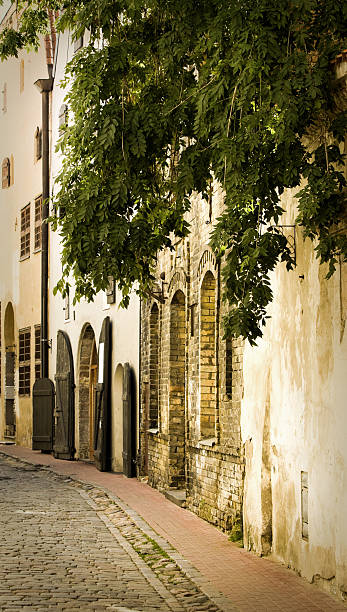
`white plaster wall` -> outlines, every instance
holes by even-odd
[[[7,157],[13,156],[14,183],[8,188],[3,190],[0,185],[0,285],[2,351],[1,386],[0,435],[3,436],[5,422],[4,415],[5,405],[4,390],[5,382],[4,378],[5,362],[4,320],[6,305],[11,302],[14,310],[15,332],[15,340],[18,345],[18,329],[31,327],[31,344],[32,366],[34,362],[34,325],[40,323],[40,266],[41,252],[34,253],[34,199],[42,193],[41,160],[34,162],[34,135],[37,126],[41,127],[41,96],[34,84],[36,80],[48,76],[44,52],[42,48],[37,54],[19,53],[18,58],[12,58],[0,64],[0,93],[7,84],[7,110],[4,112],[2,92],[0,102],[0,163]],[[31,397],[16,396],[15,405],[17,424],[16,443],[27,446],[31,446],[32,422]],[[20,262],[20,210],[30,202],[31,208],[31,231],[30,258]],[[20,91],[20,61],[24,59],[24,91]],[[15,386],[18,391],[18,361],[16,361],[16,375]],[[31,369],[31,384],[34,383],[34,367]],[[16,353],[18,360],[18,349]]]
[[[103,320],[106,316],[110,316],[112,327],[112,356],[111,377],[113,388],[115,382],[117,366],[128,362],[135,372],[135,380],[137,391],[139,380],[139,298],[134,294],[131,298],[128,309],[120,308],[121,294],[116,289],[116,303],[108,306],[104,292],[97,295],[93,303],[88,303],[84,300],[74,306],[72,304],[74,294],[72,289],[70,296],[70,320],[65,322],[64,313],[64,303],[60,294],[53,296],[53,289],[61,275],[60,249],[59,233],[50,231],[50,268],[49,291],[49,336],[52,340],[52,351],[50,351],[49,376],[54,380],[56,365],[56,341],[58,329],[64,330],[69,336],[72,345],[75,373],[75,382],[77,386],[78,380],[79,354],[81,333],[86,323],[90,324],[94,331],[97,347]],[[57,58],[52,106],[52,161],[51,184],[53,190],[57,190],[58,186],[54,182],[60,168],[61,160],[55,150],[55,144],[59,137],[59,111],[67,91],[60,88],[60,83],[63,77],[66,63],[73,56],[73,45],[67,32],[59,37],[59,50]],[[121,391],[118,386],[119,394],[115,394],[115,389],[111,389],[112,407],[112,439],[113,457],[112,462],[114,470],[120,470],[123,462],[122,453],[122,437],[119,433],[122,427],[122,415],[119,409],[119,395]],[[78,389],[76,389],[75,414],[75,439],[78,459],[79,447],[78,416]],[[138,422],[138,397],[136,397],[137,417]],[[121,422],[117,424],[119,418]]]
[[[318,581],[322,587],[337,591],[347,591],[347,527],[345,519],[347,512],[346,478],[347,470],[347,429],[346,408],[347,386],[347,334],[343,332],[342,320],[346,315],[341,277],[346,281],[346,264],[329,281],[325,279],[326,267],[321,267],[315,258],[311,241],[303,242],[301,229],[297,227],[297,269],[288,273],[281,264],[272,276],[274,300],[269,311],[271,318],[257,347],[253,348],[246,342],[244,358],[244,395],[242,403],[242,435],[246,459],[244,502],[245,546],[260,553],[266,552],[262,537],[272,516],[272,556],[297,570],[308,579]],[[301,471],[307,472],[309,485],[308,502],[309,537],[307,541],[301,537]],[[284,203],[287,214],[283,223],[294,223],[296,212],[292,194],[288,193]]]

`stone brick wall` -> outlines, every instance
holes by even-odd
[[[191,228],[189,239],[177,241],[174,252],[163,252],[158,257],[157,279],[164,278],[164,303],[155,305],[155,299],[142,304],[142,344],[141,459],[142,473],[148,473],[148,480],[151,485],[161,489],[177,488],[186,490],[188,507],[206,520],[228,531],[240,517],[242,510],[244,463],[240,435],[240,409],[242,394],[242,366],[243,344],[240,339],[223,340],[222,318],[226,307],[221,298],[221,263],[217,262],[208,244],[211,225],[221,211],[218,193],[214,198],[211,220],[207,204],[195,198],[188,218]],[[156,429],[148,426],[153,422],[149,417],[155,408],[155,398],[158,398],[158,420]],[[147,391],[156,375],[158,382],[158,396]],[[153,346],[158,346],[157,374],[154,375]],[[153,325],[158,332],[157,345],[154,339]],[[158,316],[154,323],[153,312],[157,312]]]

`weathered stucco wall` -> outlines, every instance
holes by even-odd
[[[347,492],[346,485],[347,463],[346,429],[347,363],[347,337],[344,328],[347,311],[346,293],[347,264],[340,265],[331,280],[325,280],[326,268],[320,266],[314,255],[312,243],[308,240],[304,242],[301,229],[296,227],[296,248],[297,268],[289,274],[281,264],[272,276],[274,300],[269,313],[271,317],[256,348],[252,348],[246,343],[244,357],[244,396],[242,402],[242,438],[245,450],[246,468],[244,499],[244,534],[246,547],[262,554],[272,552],[272,556],[298,571],[309,580],[318,582],[324,588],[343,593],[347,592],[347,526],[344,518],[347,512]],[[308,488],[307,496],[308,536],[303,538],[302,520],[306,510],[302,506],[302,472],[307,474]],[[282,223],[293,224],[296,215],[294,193],[287,193],[283,204],[288,213]]]

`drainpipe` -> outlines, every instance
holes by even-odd
[[[47,220],[49,215],[49,109],[50,93],[53,89],[52,66],[50,63],[48,69],[49,78],[36,80],[35,85],[39,90],[42,96],[42,201],[42,232],[41,255],[41,378],[48,378],[48,349],[49,345],[48,336],[48,228]]]

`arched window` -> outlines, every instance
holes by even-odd
[[[208,271],[203,280],[201,288],[201,305],[200,328],[200,432],[201,438],[211,438],[215,437],[216,414],[216,372],[217,368],[216,357],[216,281],[212,273]]]
[[[59,128],[60,128],[66,125],[68,120],[68,108],[66,104],[64,104],[60,107],[59,116]]]
[[[149,414],[149,429],[158,429],[159,401],[159,322],[159,310],[157,304],[154,303],[151,310],[150,317],[150,365],[149,378],[150,386],[149,391],[150,391]]]
[[[2,188],[8,188],[10,185],[10,162],[9,158],[5,158],[2,163]]]
[[[175,488],[184,488],[185,484],[185,371],[186,363],[185,359],[186,347],[186,319],[185,296],[181,290],[177,290],[172,299],[170,307],[170,354],[169,401],[169,486]]]
[[[38,126],[35,131],[34,142],[34,151],[35,161],[38,161],[42,156],[42,130],[40,130]]]

